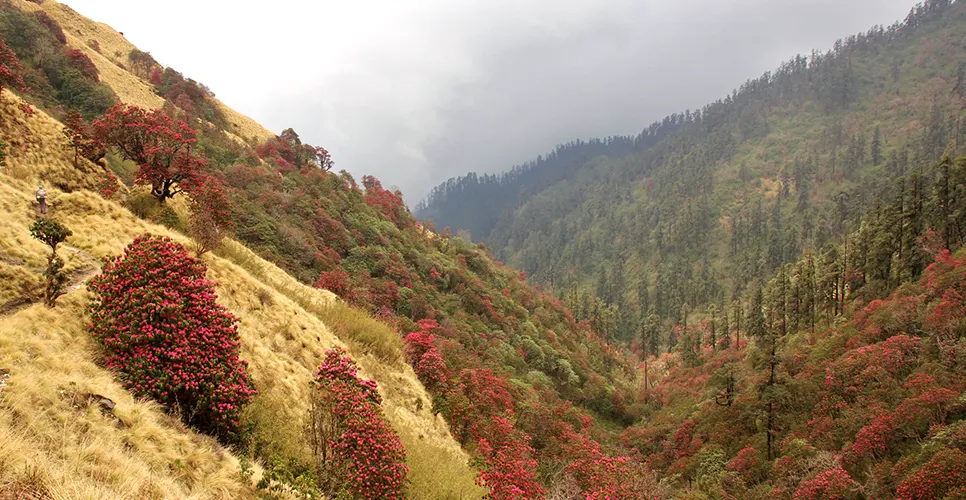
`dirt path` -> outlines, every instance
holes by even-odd
[[[101,272],[101,265],[95,257],[86,251],[69,245],[61,244],[60,248],[68,251],[78,256],[84,264],[80,267],[72,271],[68,274],[68,281],[64,289],[63,295],[75,292],[85,285],[91,278]],[[0,305],[0,318],[7,316],[11,316],[35,303],[40,302],[38,298],[21,297],[12,300]]]

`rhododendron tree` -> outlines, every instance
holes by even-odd
[[[897,488],[897,498],[901,500],[926,500],[943,498],[954,490],[958,490],[958,495],[954,498],[964,498],[966,483],[966,455],[960,449],[945,449],[940,451],[927,463],[900,483]]]
[[[794,500],[843,500],[853,498],[857,498],[853,490],[857,487],[849,474],[844,470],[840,468],[835,468],[822,472],[810,480],[803,481],[795,493]]]
[[[407,358],[421,382],[431,391],[439,392],[449,377],[449,371],[436,345],[436,338],[433,332],[440,327],[434,320],[424,319],[417,322],[421,330],[408,334],[405,339]]]
[[[26,87],[22,78],[23,68],[16,55],[7,45],[0,35],[0,93],[4,88],[21,91]]]
[[[27,90],[23,78],[23,68],[16,55],[13,50],[9,48],[0,35],[0,94],[4,88],[12,90],[21,91]],[[29,105],[25,103],[21,103],[20,108],[28,117],[33,115],[33,108]]]
[[[537,463],[533,458],[533,450],[529,443],[529,437],[514,428],[510,420],[503,417],[497,417],[489,422],[492,429],[492,434],[479,440],[479,448],[484,460],[484,468],[479,474],[477,483],[490,489],[489,499],[497,500],[527,500],[541,497],[545,492],[536,480]]]
[[[124,254],[106,260],[102,273],[91,280],[90,333],[104,348],[107,367],[119,375],[125,387],[139,397],[151,398],[195,428],[223,439],[233,439],[240,427],[239,419],[242,408],[256,392],[247,372],[247,363],[239,358],[240,342],[237,330],[237,319],[216,302],[214,283],[204,278],[208,267],[204,263],[190,256],[183,246],[167,238],[145,234],[138,237],[126,248]]]
[[[355,361],[348,357],[343,349],[337,347],[326,351],[324,359],[316,374],[310,417],[310,438],[316,462],[319,487],[334,497],[346,492],[353,498],[376,499],[404,499],[407,470],[405,463],[405,451],[398,436],[385,420],[380,406],[381,402],[375,381],[359,378]]]
[[[99,76],[96,67],[89,57],[82,51],[78,49],[72,49],[67,51],[66,55],[68,62],[82,74],[86,78],[95,82],[99,82]]]
[[[136,182],[150,185],[152,195],[162,202],[201,182],[201,169],[207,165],[207,161],[192,149],[196,141],[194,132],[185,121],[171,119],[160,110],[147,111],[139,107],[117,104],[109,109],[106,115],[92,124],[95,137],[106,145],[114,147],[126,158],[137,164]]]
[[[214,177],[205,175],[196,185],[191,187],[191,204],[190,229],[197,246],[196,255],[200,256],[209,251],[217,249],[226,235],[231,229],[233,225],[231,208],[226,188],[220,180]]]
[[[92,136],[90,128],[85,122],[80,113],[75,110],[68,111],[63,120],[64,127],[63,134],[67,141],[67,147],[73,151],[74,155],[73,163],[76,169],[80,157],[91,159],[97,152],[103,148],[103,145]]]

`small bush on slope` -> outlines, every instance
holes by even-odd
[[[94,338],[104,346],[107,366],[120,375],[126,387],[137,396],[155,399],[168,410],[177,414],[188,424],[223,439],[233,438],[238,430],[240,411],[255,392],[247,372],[247,364],[237,357],[240,346],[235,318],[215,301],[214,283],[205,279],[206,265],[190,256],[184,247],[165,237],[142,235],[134,240],[122,256],[117,256],[105,263],[104,272],[90,282],[94,295],[90,308],[91,322],[89,329]]]
[[[335,495],[346,491],[354,498],[400,499],[404,497],[408,469],[405,463],[405,451],[399,438],[385,420],[380,407],[381,399],[376,390],[376,382],[358,378],[356,364],[340,347],[326,351],[326,356],[316,375],[316,388],[311,413],[311,438],[319,476],[319,486]]]

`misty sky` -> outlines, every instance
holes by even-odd
[[[836,38],[905,18],[913,0],[368,0],[208,1],[61,0],[88,17],[111,25],[156,59],[209,86],[221,100],[276,132],[293,126],[306,142],[328,147],[338,168],[379,177],[386,187],[398,186],[412,205],[438,183],[469,171],[500,172],[572,139],[635,133],[669,113],[698,108],[798,53],[830,48]]]

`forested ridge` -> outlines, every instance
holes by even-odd
[[[634,142],[638,147],[620,147],[631,140],[578,142],[559,147],[556,153],[502,175],[465,176],[438,186],[417,210],[417,215],[456,232],[464,228],[496,254],[566,300],[580,318],[601,320],[611,337],[630,342],[644,317],[652,313],[678,324],[684,308],[703,309],[742,297],[755,280],[767,279],[781,264],[797,260],[805,251],[825,252],[849,233],[876,221],[884,206],[899,203],[908,211],[911,196],[920,196],[939,176],[937,166],[943,153],[955,158],[965,144],[962,117],[966,57],[961,49],[966,25],[966,7],[962,2],[934,1],[915,7],[905,21],[838,40],[830,51],[798,56],[702,109],[673,115],[649,127]],[[914,271],[916,265],[904,258],[902,265],[889,267],[891,272]],[[897,245],[890,250],[896,260],[901,252]],[[590,149],[582,144],[615,145]],[[917,231],[904,231],[908,240]]]

